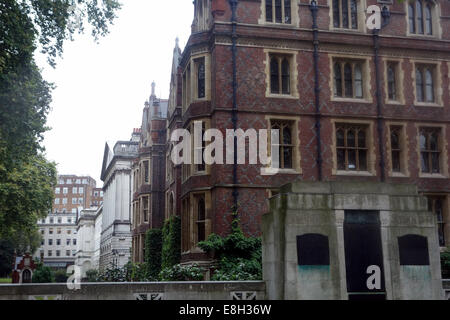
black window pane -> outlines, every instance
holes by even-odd
[[[345,96],[348,97],[353,97],[353,93],[352,74],[352,68],[350,64],[348,63],[346,63],[344,68],[345,86]]]
[[[431,172],[430,171],[429,157],[429,153],[425,152],[422,152],[421,155],[421,160],[422,172],[427,173]]]
[[[338,28],[340,25],[340,17],[339,0],[333,0],[333,24],[335,28]]]
[[[280,92],[279,87],[279,66],[278,59],[276,58],[272,58],[271,61],[271,93],[273,93],[277,94]]]
[[[416,6],[417,24],[417,31],[419,34],[423,34],[424,33],[423,26],[423,15],[422,2],[419,0],[417,1],[416,2]]]
[[[350,0],[351,10],[351,24],[353,29],[357,29],[358,25],[357,18],[357,1],[355,0]]]
[[[291,0],[284,0],[285,10],[285,23],[291,23]]]
[[[275,11],[276,23],[281,23],[283,22],[282,17],[282,0],[275,0]]]
[[[265,0],[266,2],[266,21],[269,22],[273,22],[273,15],[272,11],[273,9],[272,4],[272,0]]]
[[[360,150],[359,153],[359,170],[362,171],[367,171],[367,151],[365,150]]]
[[[389,66],[388,71],[388,96],[390,100],[396,100],[396,94],[395,77],[395,73],[393,68]]]
[[[355,132],[353,129],[347,131],[347,146],[350,147],[356,147]]]
[[[348,150],[348,170],[357,170],[356,161],[356,151],[354,150]]]
[[[339,63],[336,63],[334,67],[335,85],[335,96],[342,97],[342,80],[341,71],[341,67]]]
[[[282,62],[282,93],[285,94],[289,94],[290,92],[290,69],[289,62],[285,57]]]
[[[394,149],[400,149],[399,136],[397,131],[392,131],[391,136],[391,148]]]
[[[366,146],[366,135],[364,130],[359,130],[358,133],[358,147],[361,148],[365,148]]]
[[[418,69],[416,69],[416,85],[417,101],[421,102],[424,101],[423,82],[422,72]]]
[[[292,161],[292,148],[290,147],[284,147],[283,149],[284,167],[285,168],[290,169],[288,168],[293,168]]]
[[[438,135],[436,133],[432,133],[430,136],[429,145],[430,150],[438,151]]]
[[[432,173],[440,173],[439,153],[433,153],[431,154],[432,160]]]
[[[286,126],[283,130],[283,144],[288,145],[292,143],[291,131],[289,127]]]
[[[426,24],[425,26],[426,30],[425,30],[427,35],[432,35],[433,30],[432,25],[432,16],[431,9],[430,5],[427,5],[425,10],[426,18]]]
[[[415,33],[415,14],[414,7],[411,3],[408,7],[409,23],[409,27],[410,33]]]
[[[337,140],[337,146],[343,147],[345,146],[344,137],[344,130],[340,129],[338,129],[336,134]]]
[[[198,98],[204,98],[205,96],[205,65],[204,61],[203,61],[199,63],[198,68]]]
[[[392,154],[392,171],[395,172],[401,172],[400,159],[400,152],[398,151],[393,151]]]
[[[338,149],[337,152],[337,158],[338,166],[338,170],[346,170],[345,163],[345,150],[341,149]]]
[[[348,0],[342,0],[342,27],[345,28],[349,28],[349,24],[348,17],[349,19],[348,6]]]

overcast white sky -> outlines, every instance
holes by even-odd
[[[180,38],[180,46],[182,50],[188,39],[193,16],[193,5],[191,0],[122,0],[123,8],[118,14],[118,18],[110,29],[111,33],[96,44],[89,34],[77,36],[74,42],[65,42],[63,59],[58,59],[56,69],[52,69],[41,57],[36,57],[46,80],[54,83],[57,87],[53,92],[52,110],[48,118],[48,124],[52,129],[45,136],[44,144],[47,151],[47,158],[58,163],[58,174],[89,175],[96,179],[98,186],[102,186],[100,174],[105,141],[129,140],[133,129],[140,127],[144,103],[150,95],[152,81],[157,82],[156,95],[167,99],[169,91],[172,55],[176,37]]]

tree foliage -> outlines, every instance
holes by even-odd
[[[163,229],[163,236],[162,257],[162,261],[161,265],[162,269],[169,268],[179,263],[181,259],[181,219],[177,216],[173,216],[165,222]]]
[[[44,132],[48,130],[46,126],[47,116],[50,110],[52,85],[43,79],[34,59],[34,54],[37,47],[46,55],[50,64],[54,66],[56,57],[62,54],[64,41],[72,38],[73,33],[84,31],[90,25],[92,35],[95,39],[106,34],[120,6],[117,0],[1,0],[0,4],[0,239],[10,238],[17,234],[25,234],[34,232],[37,220],[47,215],[52,206],[53,196],[53,188],[56,183],[56,164],[46,161],[42,144]]]
[[[147,231],[145,242],[145,259],[144,259],[148,269],[148,276],[154,279],[157,279],[161,270],[161,263],[162,241],[162,229],[151,229]]]
[[[262,261],[261,238],[246,237],[240,227],[240,222],[238,218],[237,213],[233,213],[234,218],[232,224],[232,231],[227,237],[222,237],[216,234],[211,234],[206,241],[201,242],[197,245],[207,253],[213,253],[218,262],[218,267],[212,276],[212,280],[222,281],[226,281],[262,280]]]

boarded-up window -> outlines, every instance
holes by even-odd
[[[301,236],[297,236],[297,245],[298,261],[298,265],[330,265],[329,250],[329,244],[328,237],[320,234],[306,234]]]
[[[427,238],[419,235],[414,235],[410,234],[398,238],[399,252],[400,265],[430,265],[429,258],[428,243]]]

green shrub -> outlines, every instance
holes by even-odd
[[[160,273],[160,280],[163,281],[199,281],[203,280],[203,270],[196,265],[184,266],[178,264],[168,268],[163,269]]]
[[[150,276],[148,272],[148,267],[146,263],[128,263],[126,267],[127,269],[127,281],[132,282],[141,282],[154,281],[155,279]]]
[[[181,257],[181,219],[177,216],[173,216],[165,222],[163,230],[163,239],[161,263],[161,269],[169,268],[175,265],[180,263]]]
[[[99,272],[98,281],[99,282],[127,282],[127,272],[125,268],[109,267],[108,268]]]
[[[441,253],[441,261],[442,277],[445,279],[450,279],[450,249],[445,250],[447,251]]]
[[[57,270],[54,274],[55,282],[58,283],[66,283],[68,279],[67,271],[65,270]]]
[[[153,278],[157,278],[161,270],[161,263],[162,241],[162,231],[159,229],[152,229],[147,232],[145,242],[145,262],[147,266],[147,273],[149,277]]]
[[[262,280],[262,263],[261,238],[246,237],[239,225],[239,220],[236,213],[233,213],[232,231],[227,237],[221,237],[215,234],[211,234],[206,241],[201,242],[197,245],[207,253],[213,253],[218,262],[218,267],[212,277],[212,281],[228,281],[237,280],[241,281],[250,280]]]
[[[36,269],[33,274],[32,281],[34,283],[52,283],[55,281],[53,272],[49,267],[45,266],[42,264],[38,264],[37,268]]]
[[[86,271],[86,281],[89,282],[98,282],[99,280],[99,271],[94,269],[93,269]]]

